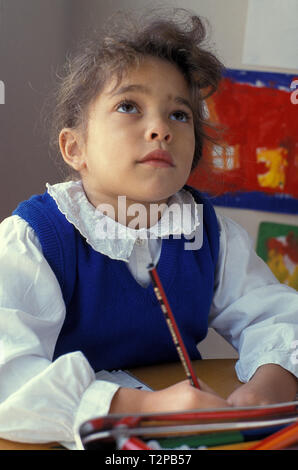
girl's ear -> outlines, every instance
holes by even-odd
[[[71,128],[63,128],[59,135],[59,145],[61,153],[65,162],[78,172],[85,168],[86,165],[84,156],[85,154],[83,150],[83,143],[82,138],[77,131]]]

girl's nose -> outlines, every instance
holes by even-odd
[[[160,142],[164,141],[168,143],[170,143],[172,139],[172,134],[167,124],[161,121],[152,126],[149,126],[146,132],[146,136],[145,136],[147,141],[160,141]]]

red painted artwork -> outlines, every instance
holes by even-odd
[[[190,178],[188,183],[215,196],[220,196],[226,193],[240,192],[243,194],[252,192],[257,197],[261,193],[271,196],[284,195],[288,198],[298,198],[298,106],[290,100],[291,92],[290,88],[292,77],[287,75],[238,71],[230,71],[230,74],[222,79],[219,89],[206,103],[210,121],[222,127],[222,137],[219,145],[210,144],[205,147],[204,156],[202,162]]]

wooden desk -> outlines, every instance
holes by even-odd
[[[193,361],[192,364],[197,375],[203,381],[222,397],[225,398],[234,390],[241,385],[235,373],[235,359],[204,359],[206,360]],[[155,390],[158,390],[169,386],[177,382],[185,379],[185,373],[181,363],[174,363],[172,364],[165,364],[154,366],[131,369],[131,371],[135,376]]]
[[[200,378],[220,395],[225,398],[235,389],[241,384],[236,377],[234,366],[236,361],[233,359],[206,359],[199,361],[194,361],[193,365],[198,377]],[[185,379],[184,369],[180,363],[166,364],[154,366],[131,369],[130,372],[152,388],[156,390],[164,388],[184,379]],[[18,443],[2,439],[0,439],[0,450],[55,450],[62,447],[57,443],[41,444],[28,444]]]

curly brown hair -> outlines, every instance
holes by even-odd
[[[115,88],[119,86],[124,73],[131,67],[139,64],[147,56],[151,56],[161,58],[175,64],[183,74],[189,86],[194,113],[195,149],[192,170],[196,167],[202,156],[203,146],[205,139],[215,142],[214,136],[209,135],[208,131],[213,125],[208,121],[205,111],[204,100],[216,90],[222,75],[223,65],[214,54],[208,50],[205,24],[200,17],[182,8],[176,8],[169,11],[158,9],[142,14],[138,17],[136,12],[130,11],[118,11],[108,19],[100,32],[94,31],[92,35],[80,42],[80,47],[73,57],[69,56],[64,67],[64,71],[55,94],[55,105],[51,119],[51,145],[59,154],[59,133],[65,127],[80,129],[85,137],[88,126],[88,112],[90,104],[95,100],[112,76],[117,78]]]

